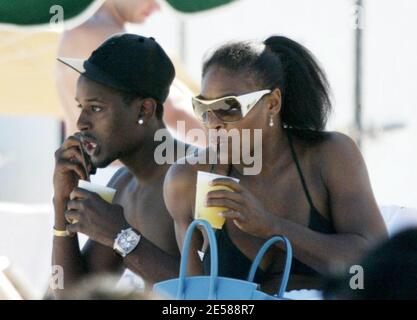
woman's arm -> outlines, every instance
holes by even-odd
[[[320,233],[266,211],[261,203],[247,190],[242,186],[231,181],[217,181],[216,183],[226,185],[235,189],[236,193],[228,193],[216,192],[217,196],[210,201],[210,205],[223,206],[231,208],[222,215],[229,219],[233,219],[235,223],[241,230],[261,238],[267,238],[277,234],[286,236],[291,242],[295,257],[320,273],[324,274],[340,267],[347,267],[359,258],[378,241],[386,237],[387,233],[383,219],[380,213],[373,194],[364,160],[353,141],[344,135],[338,134],[330,134],[330,138],[321,145],[318,160],[322,169],[322,178],[328,192],[329,207],[336,234],[326,234]]]
[[[170,168],[166,175],[164,185],[164,196],[165,204],[174,221],[177,243],[182,255],[187,253],[183,253],[182,250],[184,237],[188,227],[193,220],[193,208],[195,196],[195,172],[187,165],[173,164]],[[203,240],[202,233],[196,231],[193,235],[188,258],[188,262],[187,271],[188,275],[201,275],[203,271],[202,263],[197,252],[202,248]]]
[[[337,234],[327,235],[315,232],[307,228],[300,230],[300,226],[288,221],[281,221],[275,225],[290,237],[295,248],[302,261],[322,273],[328,271],[335,266],[347,267],[358,259],[377,242],[387,236],[385,224],[381,215],[372,190],[367,169],[363,158],[355,143],[347,136],[337,133],[331,133],[326,141],[320,146],[318,160],[320,164],[322,178],[328,193],[329,210],[334,228]],[[296,233],[301,236],[295,237]]]

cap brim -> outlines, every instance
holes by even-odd
[[[73,69],[81,74],[85,73],[84,63],[85,61],[84,59],[70,58],[62,57],[58,57],[57,60]]]
[[[86,77],[94,81],[120,91],[131,92],[131,89],[118,82],[118,81],[104,72],[99,68],[92,64],[87,60],[80,59],[74,58],[58,57],[57,60]]]

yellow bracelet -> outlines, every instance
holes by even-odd
[[[71,234],[66,230],[58,230],[54,228],[53,227],[54,234],[53,232],[54,236],[61,237],[73,237],[74,235],[75,234]]]

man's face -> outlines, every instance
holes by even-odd
[[[138,114],[136,109],[126,105],[121,94],[117,91],[89,79],[84,76],[80,76],[77,83],[76,100],[80,109],[80,114],[77,122],[77,126],[82,135],[83,147],[90,157],[93,164],[97,167],[105,167],[115,160],[127,156],[138,149],[138,145],[140,142],[141,133],[137,121]]]

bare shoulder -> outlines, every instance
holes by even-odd
[[[196,174],[198,170],[202,170],[203,165],[197,164],[192,164],[196,157],[193,153],[184,158],[178,159],[175,163],[171,165],[165,177],[165,183],[164,183],[167,187],[172,188],[179,190],[184,190],[188,189],[191,185],[195,184],[195,180]]]
[[[198,149],[196,152],[184,158],[178,159],[169,169],[165,177],[164,186],[164,199],[168,210],[175,220],[179,216],[187,216],[192,212],[195,196],[195,190],[197,171],[200,170],[207,171],[209,166],[209,165],[195,163],[198,161],[197,153],[198,155]],[[181,201],[177,200],[181,199]]]
[[[358,147],[352,138],[344,134],[336,132],[326,132],[322,141],[313,147],[314,161],[316,168],[319,168],[323,179],[328,182],[331,180],[342,179],[345,181],[361,176],[366,178],[367,172],[365,162]]]
[[[129,171],[127,167],[123,167],[119,169],[118,169],[114,175],[112,177],[106,186],[114,188],[118,190],[125,187],[129,181],[133,178],[134,178],[133,174]]]
[[[314,153],[318,156],[317,159],[323,164],[339,163],[340,162],[344,163],[353,161],[356,163],[362,160],[362,156],[358,147],[352,138],[342,133],[336,132],[326,132],[322,140],[313,147]]]
[[[58,55],[63,56],[68,56],[78,58],[87,58],[91,53],[94,50],[103,42],[112,35],[123,31],[124,30],[114,26],[101,23],[97,23],[93,21],[87,21],[81,25],[72,29],[63,32],[60,42],[58,51]]]
[[[325,132],[323,138],[323,140],[318,145],[320,148],[325,149],[338,149],[342,148],[343,149],[350,148],[357,149],[357,146],[353,139],[347,135],[339,132],[333,132],[335,131],[331,132]]]

